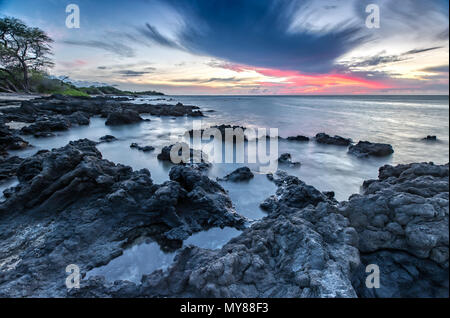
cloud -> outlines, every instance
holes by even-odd
[[[125,70],[119,70],[121,71],[116,71],[115,73],[125,77],[136,77],[148,74],[153,72],[147,71],[143,71]]]
[[[61,42],[68,45],[80,46],[101,49],[110,52],[123,57],[134,57],[135,54],[133,49],[125,44],[114,42],[108,42],[97,40],[80,40],[82,41],[74,40],[66,40]]]
[[[440,66],[430,67],[422,69],[422,71],[427,72],[444,73],[448,73],[449,71],[449,65],[442,65]]]
[[[171,7],[184,22],[176,33],[176,42],[165,37],[153,26],[146,24],[145,34],[159,44],[171,47],[183,48],[197,54],[211,56],[235,63],[260,67],[298,70],[304,72],[316,72],[321,73],[330,71],[336,59],[361,43],[365,38],[356,35],[361,27],[350,23],[340,23],[332,29],[292,31],[291,26],[306,1],[248,0],[244,1],[232,0],[212,0],[186,1],[166,0],[161,3]]]
[[[143,35],[154,42],[163,46],[182,49],[181,48],[176,42],[175,42],[169,39],[160,33],[157,28],[147,23],[146,23],[145,27],[138,28],[138,31]]]
[[[353,70],[357,68],[361,68],[379,66],[387,64],[409,60],[413,58],[412,55],[414,55],[442,48],[443,47],[430,47],[428,48],[423,48],[410,50],[406,52],[396,55],[384,55],[385,53],[384,51],[376,55],[365,58],[360,58],[342,62],[340,65],[349,70]]]

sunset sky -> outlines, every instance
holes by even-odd
[[[56,41],[53,45],[55,66],[49,73],[56,76],[67,76],[84,84],[103,83],[131,90],[158,90],[170,94],[448,94],[449,80],[449,0],[350,0],[346,1],[330,0],[317,1],[299,0],[166,0],[102,1],[74,0],[70,1],[52,0],[0,0],[0,15],[17,17],[29,25],[41,27]],[[66,15],[65,8],[70,2],[80,7],[80,29],[70,29],[65,26]],[[380,28],[367,29],[365,22],[367,15],[366,6],[372,2],[380,6]]]

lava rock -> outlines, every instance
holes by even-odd
[[[348,138],[344,138],[340,136],[334,135],[336,136],[332,137],[324,133],[319,133],[315,136],[315,140],[317,143],[324,144],[334,145],[341,146],[349,146],[352,142],[352,140]]]
[[[185,143],[177,143],[172,145],[163,147],[161,151],[157,156],[158,160],[171,162],[177,164],[196,163],[207,162],[208,158],[206,154],[199,150],[195,150],[189,147],[189,145]],[[177,148],[178,149],[177,153],[180,158],[174,158],[174,160],[179,159],[181,162],[173,162],[170,153],[175,146],[175,152]]]
[[[152,146],[143,146],[143,147],[138,145],[137,143],[132,143],[130,146],[130,148],[134,148],[140,151],[147,152],[149,152],[154,150],[156,149]]]
[[[288,165],[293,167],[296,166],[296,167],[301,165],[301,163],[299,162],[292,162],[291,154],[287,153],[282,153],[278,159],[278,163],[282,165]]]
[[[0,156],[0,181],[2,180],[11,178],[15,176],[17,168],[18,168],[21,163],[22,163],[23,159],[16,156],[15,156],[4,159],[3,160]]]
[[[289,141],[308,142],[310,141],[310,138],[306,136],[298,135],[296,136],[292,136],[285,138]]]
[[[354,286],[361,297],[448,297],[449,290],[448,281],[449,238],[448,215],[449,191],[449,175],[448,164],[442,166],[429,163],[415,163],[406,165],[380,167],[379,179],[366,183],[363,194],[354,194],[343,206],[340,211],[346,217],[358,233],[359,240],[358,244],[363,266],[360,270],[356,280],[366,276],[364,269],[367,264],[377,264],[381,272],[381,288],[368,290],[362,282]]]
[[[391,154],[395,152],[390,144],[377,143],[373,143],[366,141],[360,141],[355,145],[351,145],[348,150],[348,153],[354,155],[358,157],[366,157],[370,156],[381,157],[392,155]]]
[[[77,264],[82,272],[105,264],[122,253],[126,247],[143,238],[154,240],[165,250],[181,247],[182,241],[193,233],[213,227],[231,226],[241,230],[245,227],[245,219],[237,214],[227,194],[219,184],[190,167],[178,166],[170,171],[170,180],[160,185],[154,184],[147,168],[135,172],[129,167],[104,160],[95,146],[95,142],[84,139],[70,143],[64,147],[47,151],[41,151],[20,163],[16,172],[19,184],[10,190],[5,201],[0,204],[0,297],[66,297],[65,270],[67,264]]]
[[[118,139],[114,136],[110,135],[106,135],[101,137],[100,136],[100,141],[103,142],[108,142],[106,143],[112,142],[117,140]]]
[[[109,126],[117,125],[121,125],[137,123],[142,122],[143,120],[139,113],[135,111],[127,109],[123,109],[120,111],[116,111],[109,114],[105,123],[105,125],[111,125]]]
[[[428,135],[428,136],[422,139],[422,140],[427,141],[437,141],[437,137],[434,135]]]
[[[255,176],[254,175],[248,167],[242,167],[235,170],[223,178],[218,180],[236,182],[247,181],[253,178]]]

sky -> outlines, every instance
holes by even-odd
[[[449,94],[449,0],[188,0],[69,0],[0,0],[0,16],[14,16],[29,25],[41,28],[53,38],[54,66],[48,73],[55,76],[67,76],[78,85],[112,85],[122,89],[139,91],[156,90],[169,94],[267,95],[278,94],[294,95],[305,94]],[[80,10],[80,28],[66,28],[66,6],[70,4],[77,4]],[[370,3],[379,7],[379,28],[367,28],[366,21],[371,12],[365,12]]]

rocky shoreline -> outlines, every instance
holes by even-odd
[[[197,106],[133,104],[126,98],[78,98],[52,96],[21,102],[19,107],[1,109],[0,132],[0,180],[17,177],[18,185],[4,191],[5,201],[0,203],[0,297],[448,297],[449,230],[448,225],[449,201],[449,166],[424,163],[380,167],[378,179],[364,181],[362,193],[353,195],[346,201],[336,202],[333,192],[323,192],[282,171],[267,176],[277,187],[276,193],[260,203],[268,215],[252,224],[236,211],[228,194],[221,185],[203,174],[209,167],[208,163],[174,165],[169,172],[169,180],[161,184],[154,184],[148,169],[135,171],[130,167],[105,160],[96,147],[98,143],[87,139],[73,141],[61,148],[40,151],[25,159],[8,155],[9,151],[31,146],[19,136],[28,134],[44,138],[77,125],[88,125],[91,117],[100,116],[112,125],[142,122],[141,114],[160,116],[204,116]],[[173,263],[166,271],[158,270],[143,276],[140,285],[125,281],[108,282],[102,276],[82,280],[80,289],[67,290],[64,284],[67,275],[64,270],[68,264],[77,264],[83,274],[92,269],[106,264],[143,238],[155,241],[164,251],[178,251]],[[191,246],[181,248],[184,240],[193,234],[215,227],[233,227],[244,232],[217,251]],[[391,155],[393,151],[391,145],[363,142],[353,145],[350,139],[320,133],[314,139],[317,143],[347,146],[349,153],[358,157]],[[381,274],[381,288],[366,289],[366,265],[378,264]],[[255,177],[249,168],[240,168],[221,179],[228,182],[243,182]],[[280,166],[301,166],[286,153],[280,156]],[[11,129],[6,124],[13,121],[29,124],[21,129]],[[297,136],[286,139],[293,142],[309,142],[309,137]],[[168,145],[157,157],[166,161],[171,149]],[[154,147],[131,144],[132,148],[142,151],[152,151]],[[112,142],[116,138],[106,135],[100,142]],[[233,126],[215,126],[222,130]]]

